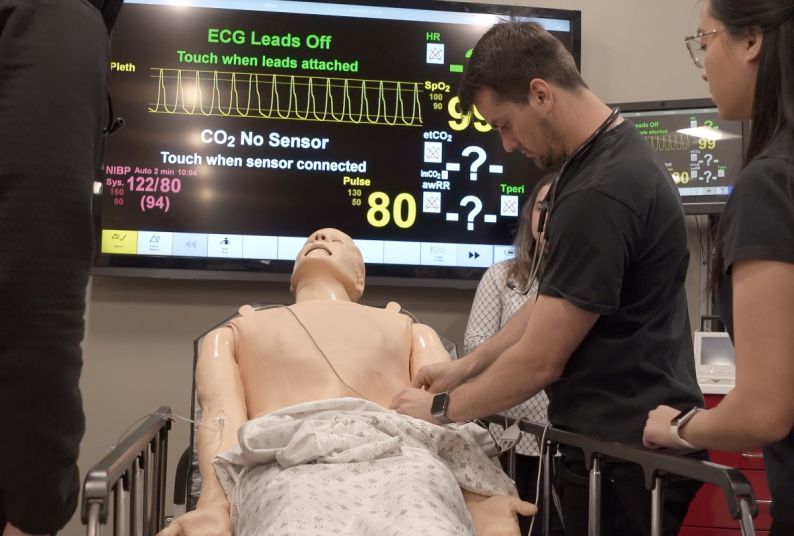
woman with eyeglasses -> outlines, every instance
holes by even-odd
[[[530,274],[537,255],[536,251],[539,238],[538,228],[542,205],[556,174],[552,173],[541,178],[534,187],[521,210],[520,219],[514,242],[515,258],[493,264],[484,274],[476,291],[464,338],[464,353],[468,354],[489,337],[498,332],[528,300],[536,297],[537,283],[530,285]],[[535,490],[539,464],[539,451],[535,442],[530,436],[523,436],[516,446],[516,464],[515,479],[520,498],[529,502],[535,503]],[[543,390],[536,395],[505,412],[510,418],[527,418],[535,422],[548,423],[548,398]],[[519,517],[522,535],[528,534],[531,518]],[[540,534],[540,523],[536,523],[532,534]]]
[[[773,500],[771,536],[794,535],[794,2],[790,0],[708,0],[703,6],[698,33],[685,41],[695,63],[699,67],[722,117],[731,120],[752,120],[750,141],[743,168],[721,218],[712,281],[719,310],[736,349],[736,386],[713,410],[694,409],[682,417],[678,411],[663,405],[650,412],[644,434],[644,445],[651,447],[691,447],[739,451],[763,446],[767,473]]]

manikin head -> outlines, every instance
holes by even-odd
[[[305,293],[316,299],[348,299],[355,302],[361,297],[365,284],[365,267],[362,255],[350,236],[341,231],[330,227],[313,232],[297,255],[291,279],[290,291],[298,297],[301,291],[313,291]]]

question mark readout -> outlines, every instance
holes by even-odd
[[[481,201],[477,196],[471,195],[467,195],[461,199],[460,204],[461,208],[469,205],[473,205],[467,216],[467,230],[472,231],[474,228],[474,219],[482,210],[483,205]]]
[[[712,180],[713,174],[711,170],[705,170],[703,174],[703,178],[707,184]],[[707,153],[702,156],[707,166],[710,166],[714,159],[714,155]]]
[[[461,152],[462,156],[467,157],[473,153],[477,154],[477,156],[470,165],[470,180],[475,181],[477,180],[477,172],[480,166],[485,162],[487,155],[484,149],[478,146],[468,146]]]

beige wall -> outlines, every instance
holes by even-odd
[[[192,339],[234,311],[242,302],[290,303],[286,283],[225,282],[94,277],[90,283],[82,387],[87,424],[80,463],[82,474],[104,454],[103,448],[113,445],[127,425],[161,405],[169,405],[177,414],[188,415],[191,384]],[[622,0],[563,0],[542,4],[548,7],[582,10],[583,32],[582,56],[583,75],[593,90],[608,102],[707,97],[707,92],[684,48],[682,39],[694,27],[694,1]],[[460,344],[473,291],[469,290],[393,288],[373,287],[367,289],[365,303],[381,304],[394,299]],[[697,242],[692,231],[690,245],[693,256],[688,285],[691,315],[698,315],[700,272]],[[178,421],[172,429],[170,466],[172,474],[178,452],[187,444],[188,425]],[[84,532],[75,518],[63,533],[75,536]]]

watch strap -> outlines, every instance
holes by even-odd
[[[434,414],[433,417],[437,422],[443,425],[451,424],[455,422],[451,420],[443,413],[438,413],[440,414]]]
[[[680,429],[690,421],[698,412],[703,410],[700,408],[692,408],[692,410],[678,420],[671,423],[671,436],[676,445],[681,448],[694,449],[698,449],[698,447],[689,442],[680,435]]]
[[[434,396],[431,406],[431,415],[439,424],[443,425],[450,424],[454,422],[446,416],[449,402],[449,392],[442,392],[444,393],[439,393]],[[438,401],[441,401],[440,405]]]

